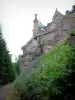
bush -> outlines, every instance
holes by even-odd
[[[75,31],[71,31],[70,34],[70,36],[75,36]]]
[[[75,99],[74,95],[75,91],[75,79],[74,81],[75,73],[75,44],[73,47],[73,45],[71,46],[62,44],[57,46],[49,52],[44,55],[40,58],[40,64],[39,66],[35,68],[31,68],[31,70],[27,72],[26,70],[16,79],[13,85],[14,85],[15,89],[19,90],[21,94],[21,100],[61,100],[59,99],[64,100],[73,100]]]
[[[17,62],[12,62],[13,70],[15,77],[16,79],[17,77],[20,73],[20,66],[19,68],[20,64],[19,66],[19,61],[15,61]]]

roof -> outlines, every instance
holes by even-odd
[[[60,16],[59,15],[63,16],[56,8],[56,11],[55,12],[52,20],[54,20],[56,16]]]
[[[44,26],[39,20],[38,25],[40,28],[44,28]]]

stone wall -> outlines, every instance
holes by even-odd
[[[22,54],[20,62],[21,66],[21,71],[22,71],[27,67],[32,66],[34,62],[38,61],[37,60],[42,54],[43,53],[47,52],[61,42],[66,40],[68,38],[69,34],[72,30],[75,30],[75,12],[72,13],[74,14],[70,14],[62,17],[63,16],[59,14],[59,12],[55,13],[59,15],[57,19],[56,16],[55,19],[53,17],[53,22],[49,23],[44,29],[45,30],[41,31],[43,30],[39,31],[38,35],[30,40],[26,45],[22,47],[23,52],[23,56]],[[75,37],[73,37],[74,43],[75,41]],[[71,38],[70,43],[71,43],[73,42]],[[61,17],[60,20],[58,20],[59,17]]]
[[[47,28],[46,27],[47,33],[44,34],[42,40],[43,38],[43,44],[44,42],[43,47],[44,52],[47,52],[56,45],[61,42],[66,40],[68,37],[70,32],[74,30],[75,32],[75,12],[71,15],[64,16],[60,23],[57,23],[57,24],[53,22],[54,23],[49,24]]]

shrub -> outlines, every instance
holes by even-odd
[[[70,34],[70,36],[75,36],[75,31],[71,31]]]
[[[13,70],[15,77],[16,78],[20,73],[20,66],[19,68],[20,64],[19,66],[19,61],[15,61],[17,62],[12,62]]]
[[[75,79],[74,81],[75,73],[75,44],[73,47],[73,45],[71,46],[62,44],[57,46],[49,52],[44,55],[40,58],[40,65],[38,67],[34,68],[32,68],[29,70],[28,71],[26,70],[16,79],[13,85],[14,85],[15,89],[19,90],[21,94],[21,100],[61,100],[59,99],[64,100],[74,100],[75,98],[74,99],[75,87]]]

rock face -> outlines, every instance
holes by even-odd
[[[68,14],[64,16],[58,11],[56,10],[51,23],[47,23],[49,24],[47,26],[43,26],[43,24],[42,23],[38,21],[37,16],[37,14],[35,14],[34,25],[33,33],[33,37],[27,44],[22,47],[23,52],[23,56],[22,54],[20,61],[21,67],[21,71],[22,71],[27,67],[32,66],[33,63],[37,61],[37,60],[40,56],[41,55],[46,52],[47,52],[59,43],[63,41],[65,41],[65,39],[70,35],[68,34],[72,31],[75,31],[75,10],[72,11]],[[73,37],[73,40],[75,40],[75,37]],[[72,43],[72,40],[71,41]]]
[[[22,71],[26,68],[24,67],[28,67],[31,66],[35,61],[36,63],[36,60],[40,57],[41,53],[39,45],[39,43],[37,42],[38,41],[32,38],[26,45],[22,47],[23,53],[23,55],[22,55],[20,60],[21,64],[20,62],[21,70]]]

